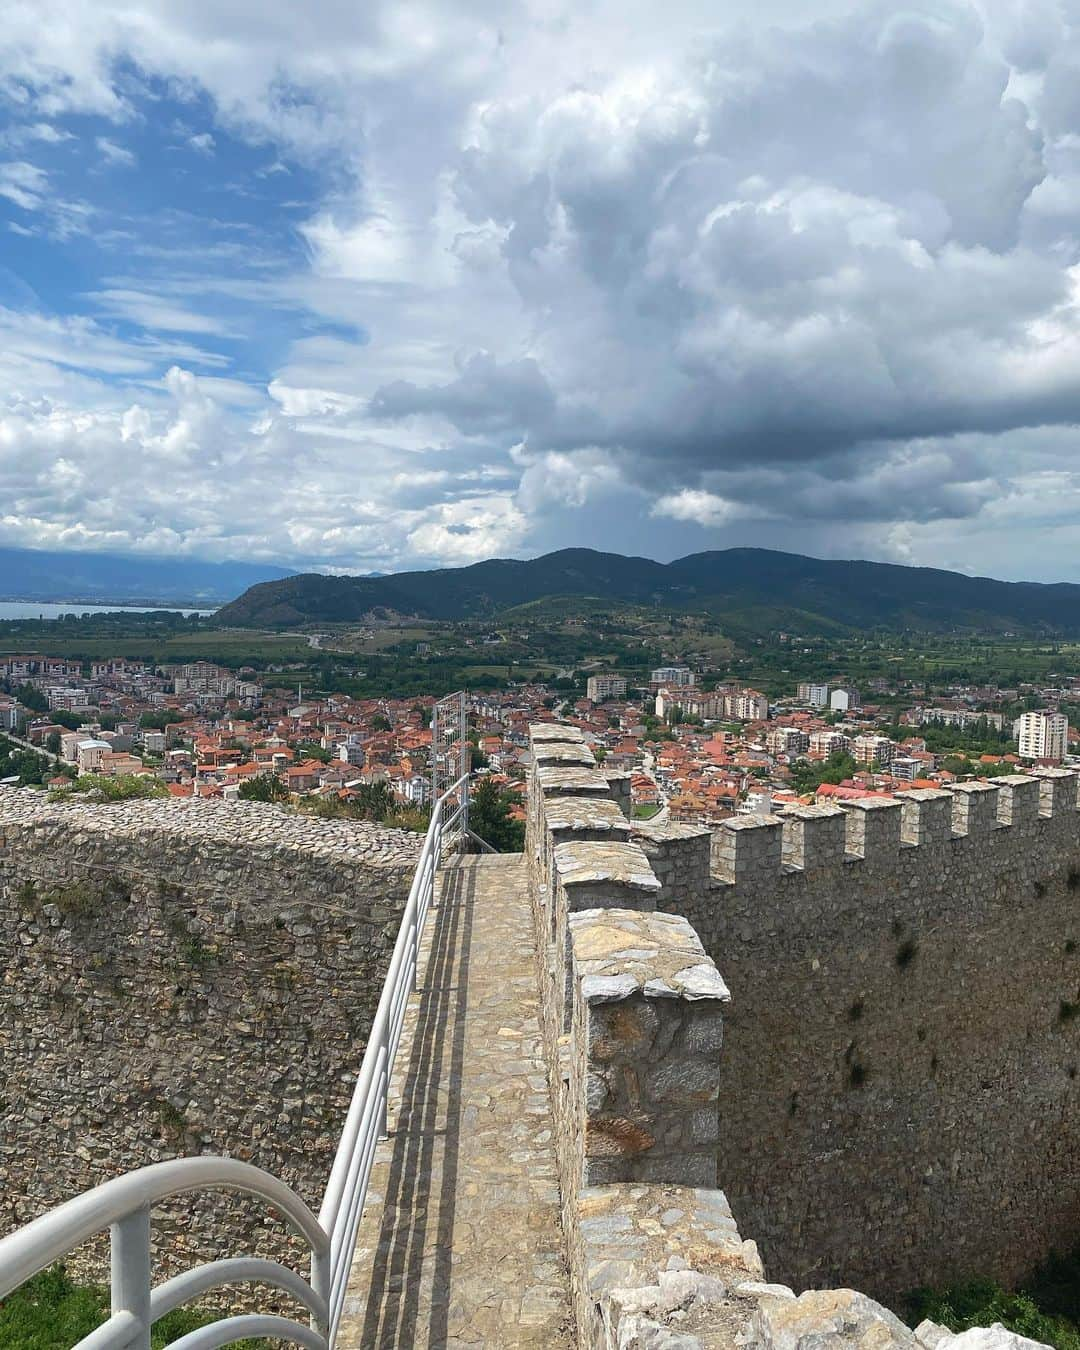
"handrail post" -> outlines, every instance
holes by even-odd
[[[330,1341],[332,1312],[331,1307],[331,1250],[329,1242],[322,1253],[311,1248],[311,1287],[314,1293],[324,1300],[324,1305],[327,1311],[324,1318],[311,1317],[311,1325]]]
[[[124,1311],[138,1319],[139,1328],[134,1338],[129,1342],[125,1350],[151,1350],[151,1290],[150,1207],[145,1204],[111,1225],[111,1310],[113,1315]]]

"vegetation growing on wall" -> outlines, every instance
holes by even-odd
[[[908,1299],[902,1314],[912,1327],[926,1318],[958,1331],[999,1322],[1015,1333],[1052,1346],[1057,1350],[1080,1350],[1080,1250],[1079,1246],[1066,1256],[1052,1256],[1016,1291],[1010,1292],[990,1280],[978,1280],[940,1290],[917,1289]]]

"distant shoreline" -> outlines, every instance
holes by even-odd
[[[135,599],[120,601],[93,598],[71,599],[67,598],[55,599],[7,595],[0,595],[0,605],[42,606],[47,608],[70,607],[70,612],[91,609],[101,612],[110,612],[128,609],[142,612],[165,611],[177,612],[183,611],[212,614],[228,602],[170,601]]]

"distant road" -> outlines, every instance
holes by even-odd
[[[281,635],[303,639],[312,650],[335,652],[348,655],[355,654],[341,648],[323,647],[323,640],[333,635],[322,633],[309,634],[305,633],[289,632]]]
[[[25,749],[33,751],[58,764],[63,763],[74,764],[73,761],[65,760],[61,755],[54,755],[42,746],[37,746],[9,731],[1,733],[15,744]]]

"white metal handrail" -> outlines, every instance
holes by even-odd
[[[467,810],[469,774],[462,775],[434,804],[431,819],[415,872],[399,931],[319,1215],[320,1226],[330,1235],[330,1344],[336,1336],[348,1281],[350,1265],[378,1140],[384,1134],[390,1078],[409,997],[415,988],[419,947],[428,911],[434,897],[435,882],[444,838],[452,832]]]
[[[191,1157],[155,1164],[113,1179],[62,1204],[0,1241],[0,1300],[85,1241],[109,1228],[111,1237],[111,1315],[105,1323],[78,1343],[74,1350],[149,1350],[152,1324],[168,1312],[221,1285],[256,1281],[288,1291],[309,1311],[310,1325],[270,1314],[246,1314],[222,1318],[173,1342],[173,1350],[211,1350],[251,1336],[268,1336],[315,1350],[332,1350],[338,1332],[354,1247],[378,1140],[385,1132],[389,1083],[410,995],[415,989],[420,942],[434,893],[444,840],[467,819],[469,774],[461,776],[434,804],[346,1120],[318,1218],[292,1189],[270,1174],[239,1160],[215,1156]],[[250,1257],[229,1258],[200,1265],[152,1288],[150,1228],[151,1207],[171,1195],[218,1189],[236,1190],[257,1196],[281,1212],[307,1241],[311,1256],[310,1280],[276,1262]]]

